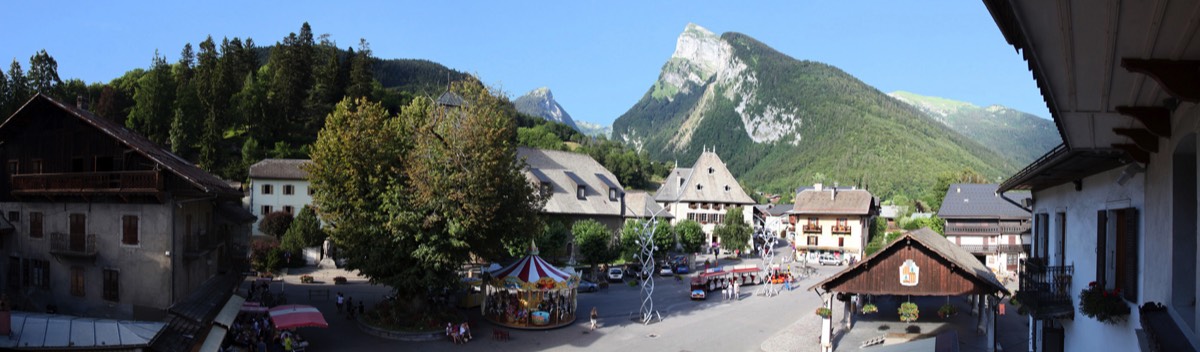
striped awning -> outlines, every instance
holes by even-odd
[[[536,283],[545,279],[549,279],[556,283],[562,282],[566,282],[571,278],[571,274],[566,272],[551,265],[536,255],[530,255],[508,266],[492,272],[492,276],[497,279],[502,279],[514,278],[526,283]]]

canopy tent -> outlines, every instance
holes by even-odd
[[[263,313],[268,311],[268,307],[263,306],[258,302],[244,302],[240,310],[242,312]]]
[[[306,305],[285,305],[269,309],[269,314],[277,329],[289,329],[303,327],[313,327],[328,328],[328,324],[319,310],[314,307]]]
[[[542,329],[561,327],[574,322],[576,306],[576,290],[581,279],[578,275],[555,267],[539,257],[535,244],[527,256],[510,265],[491,272],[489,278],[485,280],[485,298],[481,308],[484,317],[497,324],[517,328]]]

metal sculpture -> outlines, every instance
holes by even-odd
[[[655,266],[653,253],[658,249],[655,245],[653,239],[654,231],[657,220],[657,212],[643,226],[637,242],[640,248],[637,258],[641,263],[642,276],[646,277],[641,286],[642,303],[639,314],[635,318],[636,321],[641,321],[644,325],[649,323],[656,318],[660,321],[662,320],[661,314],[654,308],[653,301],[654,281],[653,270]]]

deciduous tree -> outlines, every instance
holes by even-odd
[[[584,257],[585,262],[590,264],[593,273],[598,273],[597,268],[599,264],[611,262],[617,258],[618,252],[613,249],[613,237],[607,227],[595,220],[589,219],[575,222],[571,231],[575,239],[576,246],[580,255]]]
[[[736,207],[727,210],[724,221],[714,229],[714,234],[720,238],[720,247],[728,251],[741,250],[746,249],[751,238],[752,232],[751,228],[743,220],[743,207]]]
[[[680,222],[675,227],[675,231],[685,252],[690,253],[697,253],[702,251],[705,245],[706,235],[698,222],[689,219]]]

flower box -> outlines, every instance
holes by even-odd
[[[1113,290],[1105,290],[1096,282],[1091,282],[1088,287],[1080,292],[1080,305],[1079,310],[1083,315],[1097,320],[1103,323],[1115,325],[1124,320],[1129,315],[1131,310],[1128,305],[1121,296],[1120,287]]]
[[[822,307],[817,309],[815,313],[819,316],[823,318],[830,318],[832,314],[832,313],[831,309],[824,307]]]
[[[903,302],[898,310],[901,321],[906,322],[912,322],[916,321],[919,317],[919,309],[915,303],[907,302]]]
[[[300,276],[300,282],[303,283],[312,283],[315,281],[314,278],[310,275],[304,275]]]
[[[876,305],[869,303],[865,305],[864,305],[861,310],[863,314],[870,314],[878,312],[878,309]]]

